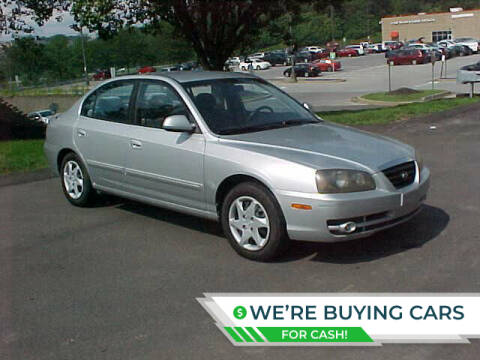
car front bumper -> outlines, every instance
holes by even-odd
[[[427,195],[430,179],[430,171],[425,167],[414,183],[404,188],[395,191],[382,189],[378,189],[371,191],[354,193],[325,195],[321,194],[311,194],[283,191],[277,191],[276,195],[282,208],[285,218],[289,237],[293,240],[298,240],[320,242],[337,242],[366,237],[380,231],[407,221],[420,212]],[[356,231],[349,234],[341,234],[335,230],[339,224],[353,221],[356,225]],[[301,204],[311,206],[311,210],[302,210],[293,208],[291,204]]]

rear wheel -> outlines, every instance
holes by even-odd
[[[221,214],[221,220],[223,229],[231,245],[237,253],[249,259],[260,261],[268,261],[277,257],[287,249],[289,242],[286,232],[286,227],[283,215],[279,205],[273,195],[264,187],[255,183],[249,182],[238,185],[229,192],[222,205]]]
[[[331,67],[328,67],[328,72],[333,72],[333,67],[329,66]]]
[[[412,60],[412,65],[417,65],[417,60]]]
[[[257,65],[256,70],[261,70],[261,68],[262,67],[258,66]]]
[[[309,72],[305,72],[304,75],[304,77],[309,77],[310,76]]]
[[[70,203],[76,206],[84,207],[90,205],[93,201],[96,194],[94,190],[87,170],[80,158],[75,153],[68,153],[62,161],[61,170],[62,188],[65,196]]]

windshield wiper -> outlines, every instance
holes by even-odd
[[[320,121],[314,120],[287,120],[282,122],[276,123],[265,124],[234,129],[229,129],[217,132],[221,135],[231,135],[244,133],[262,131],[293,126],[302,125],[307,124],[320,123]]]

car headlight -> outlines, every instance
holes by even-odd
[[[415,156],[416,157],[416,161],[418,166],[419,172],[423,172],[422,171],[424,167],[423,158],[421,155],[417,150]]]
[[[327,194],[338,193],[342,193],[359,192],[373,190],[376,188],[375,182],[371,175],[363,171],[347,170],[333,169],[331,170],[318,170],[316,173],[316,184],[319,193]]]

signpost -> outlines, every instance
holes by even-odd
[[[388,66],[389,80],[389,93],[393,92],[392,91],[391,74],[391,69],[394,65],[394,62],[392,61],[390,61]]]

